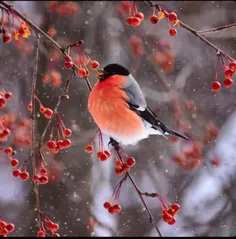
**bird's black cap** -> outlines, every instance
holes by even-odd
[[[114,63],[115,64],[110,64],[106,66],[102,69],[99,69],[98,72],[98,78],[100,81],[104,81],[107,78],[111,76],[116,75],[128,76],[130,73],[126,68],[118,64]]]

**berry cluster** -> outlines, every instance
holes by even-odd
[[[96,61],[90,59],[90,58],[83,48],[83,46],[84,42],[81,40],[73,44],[71,44],[66,48],[68,49],[67,56],[65,56],[64,67],[69,70],[73,68],[73,61],[71,56],[70,55],[72,49],[74,48],[77,50],[77,54],[75,58],[74,62],[79,68],[77,75],[82,78],[87,77],[90,75],[90,72],[87,66],[89,64],[91,69],[94,70],[98,69],[99,65],[100,64]]]
[[[40,229],[37,233],[37,237],[50,237],[48,236],[56,237],[60,237],[60,235],[56,232],[59,230],[59,226],[58,224],[53,222],[46,216],[41,212],[40,213]],[[50,233],[52,235],[48,235],[50,234],[45,230],[47,229]]]
[[[169,42],[168,41],[164,41],[159,43],[159,40],[157,39],[154,40],[160,44],[156,44],[156,50],[153,52],[152,59],[154,63],[158,64],[163,71],[167,72],[171,70],[173,68],[175,60],[175,56],[172,50],[171,51],[171,46]]]
[[[133,167],[134,166],[136,162],[134,158],[132,157],[128,157],[126,163],[121,161],[122,160],[116,159],[115,166],[115,173],[117,176],[121,176],[124,172],[129,172],[131,167]]]
[[[163,221],[169,224],[170,225],[172,225],[176,223],[176,219],[175,217],[176,213],[180,210],[180,206],[177,204],[172,204],[169,208],[167,207],[163,208],[162,211],[162,217]]]
[[[57,70],[53,70],[49,69],[51,70],[46,73],[45,72],[43,79],[42,77],[43,84],[52,84],[53,87],[57,88],[61,86],[62,81],[62,77],[60,73],[61,72],[55,71]],[[51,57],[50,59],[52,59]]]
[[[8,17],[7,18],[7,22],[5,22],[5,16],[4,11],[2,11],[0,29],[0,34],[2,34],[2,38],[4,43],[8,43],[10,42],[12,38],[12,34],[13,34],[14,38],[16,41],[17,42],[19,42],[19,37],[26,38],[27,38],[31,35],[30,30],[27,24],[23,21],[12,11],[5,12]],[[11,24],[10,19],[10,17],[17,20],[18,24],[20,25],[19,29],[16,30],[15,23],[14,19]],[[11,25],[13,29],[13,33],[11,33],[10,32],[10,27]]]
[[[144,51],[143,47],[143,43],[142,39],[138,36],[134,36],[136,35],[132,36],[131,37],[129,40],[129,44],[131,47],[135,56],[142,56]]]
[[[138,11],[137,6],[135,1],[133,1],[133,5],[130,1],[129,8],[129,15],[126,19],[126,21],[127,25],[132,26],[139,26],[144,19],[144,15],[143,13]]]
[[[121,210],[121,206],[119,204],[119,199],[122,185],[125,180],[126,180],[127,176],[124,176],[121,181],[117,184],[109,201],[105,202],[103,205],[105,209],[107,209],[110,214],[115,214],[120,212]]]
[[[11,92],[7,92],[4,91],[0,92],[0,109],[4,108],[6,104],[6,101],[12,97],[12,93]]]
[[[65,127],[65,125],[58,113],[56,113],[54,118],[51,124],[51,131],[50,138],[47,142],[46,144],[48,149],[52,152],[54,153],[58,153],[61,150],[67,148],[71,146],[71,142],[70,139],[68,139],[72,134],[72,133],[71,129]],[[57,132],[56,136],[54,136],[54,128],[55,130],[56,128]]]
[[[74,14],[78,12],[79,10],[79,5],[76,3],[72,1],[67,1],[63,3],[62,3],[59,1],[50,1],[48,6],[50,10],[56,13],[61,16],[69,16]]]
[[[166,199],[157,193],[153,193],[149,194],[150,193],[144,193],[145,196],[149,197],[158,198],[161,203],[162,211],[162,217],[163,221],[169,224],[170,225],[172,225],[176,223],[176,218],[174,217],[179,210],[180,210],[180,206],[179,205],[175,203],[173,204],[169,203]]]
[[[40,113],[44,115],[44,117],[50,119],[52,117],[53,113],[53,111],[49,108],[44,107],[44,106],[38,98],[36,95],[35,98],[38,102],[39,104],[39,109]],[[28,110],[31,111],[32,111],[33,107],[32,103],[31,101],[28,105]]]
[[[5,237],[9,234],[7,233],[13,232],[15,228],[14,224],[10,223],[6,223],[5,221],[1,220],[0,221],[0,237]]]
[[[109,202],[105,202],[103,206],[104,206],[105,210],[106,208],[110,214],[115,214],[120,212],[121,210],[121,206],[118,204],[112,204]]]
[[[111,153],[107,150],[104,149],[103,138],[102,139],[102,134],[100,130],[97,130],[97,131],[94,136],[91,140],[90,144],[85,147],[85,152],[90,153],[92,153],[93,149],[94,142],[95,138],[97,135],[98,133],[99,141],[99,151],[97,153],[97,157],[100,161],[104,161],[108,159],[111,155]]]
[[[183,148],[181,153],[179,153],[172,157],[172,160],[181,167],[187,170],[189,170],[197,168],[201,162],[202,153],[203,147],[202,143],[201,143],[197,141],[193,141],[184,145],[185,148],[184,149]]]
[[[218,80],[219,61],[221,60],[223,66],[224,74],[225,79],[224,79],[223,83],[225,88],[230,88],[233,84],[232,76],[236,75],[236,62],[231,61],[229,60],[224,56],[220,53],[218,54],[217,55],[217,59],[216,72],[214,81],[212,83],[212,91],[217,92],[221,90],[221,84]],[[224,59],[228,60],[228,65],[225,64]]]
[[[165,10],[161,8],[159,8],[159,11],[156,15],[156,9],[155,9],[153,14],[150,18],[150,22],[153,24],[157,24],[159,20],[162,20],[166,15],[166,19],[169,27],[169,32],[170,36],[175,36],[177,35],[177,31],[174,27],[175,26],[179,23],[179,21],[176,13],[172,11],[173,12],[168,12]],[[171,25],[169,24],[173,24],[173,27]]]
[[[0,28],[0,34],[2,34],[2,39],[4,43],[9,43],[11,40],[11,34],[9,33],[8,32],[5,28]]]
[[[40,154],[40,164],[39,166],[32,178],[33,181],[41,184],[47,184],[49,180],[48,177],[47,169],[46,168],[44,162],[44,157],[41,151]],[[38,171],[40,172],[37,172]]]

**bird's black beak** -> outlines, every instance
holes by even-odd
[[[104,75],[104,70],[105,69],[102,68],[98,69],[97,73],[98,72],[96,76],[98,80],[101,80]]]

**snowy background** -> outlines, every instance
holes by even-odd
[[[98,61],[101,66],[114,62],[120,63],[128,68],[141,86],[149,104],[161,120],[174,129],[184,131],[190,136],[191,140],[188,144],[182,141],[174,143],[161,137],[153,136],[142,141],[137,146],[125,148],[129,155],[134,156],[137,162],[131,173],[140,189],[149,192],[157,192],[172,202],[180,203],[181,208],[176,224],[171,226],[161,220],[161,209],[159,201],[153,197],[145,199],[158,224],[163,236],[228,236],[236,234],[236,216],[235,212],[236,190],[235,178],[236,172],[236,137],[235,86],[228,89],[224,88],[216,94],[211,91],[211,83],[215,77],[216,52],[181,28],[177,26],[178,36],[169,37],[167,21],[163,20],[156,25],[151,25],[148,19],[152,14],[152,10],[143,2],[138,2],[138,9],[145,14],[145,21],[137,28],[126,26],[127,13],[119,14],[120,2],[92,1],[78,1],[72,2],[78,6],[76,13],[63,16],[49,9],[49,2],[45,1],[30,2],[22,1],[12,1],[16,9],[20,11],[46,32],[55,28],[53,39],[65,46],[82,39],[91,58]],[[89,92],[83,79],[76,77],[69,90],[70,99],[61,104],[59,111],[66,125],[73,130],[72,147],[55,155],[48,153],[46,158],[57,179],[40,187],[40,198],[42,210],[50,217],[60,224],[60,235],[68,236],[157,236],[133,187],[128,181],[122,187],[120,201],[122,212],[116,215],[110,215],[103,207],[103,203],[109,199],[120,178],[114,175],[114,158],[101,162],[85,153],[84,149],[95,132],[96,127],[87,110],[87,100]],[[32,79],[35,37],[31,37],[25,41],[26,47],[0,43],[0,80],[3,88],[12,92],[15,97],[8,103],[8,110],[16,115],[30,117],[26,107],[30,100],[29,90]],[[12,177],[12,171],[6,158],[1,155],[0,162],[0,216],[16,225],[16,230],[10,235],[17,236],[34,236],[37,231],[34,208],[35,202],[31,181],[23,182]],[[236,3],[232,1],[171,1],[160,3],[176,12],[181,20],[196,29],[202,30],[236,22],[235,10]],[[56,70],[61,76],[62,84],[69,78],[69,72],[63,68],[63,59],[47,41],[42,40],[40,48],[40,60],[37,89],[39,97],[47,107],[53,108],[61,89],[43,82],[44,75]],[[205,36],[235,59],[236,29],[231,29],[216,33],[209,34]],[[191,146],[191,142],[202,142],[202,153],[197,160],[198,166],[187,158],[184,164],[173,162],[173,156]],[[218,135],[209,143],[204,142],[209,129],[209,125],[213,125],[219,130]],[[29,156],[29,149],[16,147],[17,157],[21,163]],[[40,136],[47,122],[41,115],[37,124],[37,132]],[[137,57],[133,49],[132,39],[138,39],[142,51]],[[168,58],[167,62],[159,63],[156,59],[159,52]],[[96,81],[94,71],[89,78],[93,86]],[[188,110],[187,103],[194,101],[193,110]],[[223,83],[223,75],[221,70],[218,78]]]

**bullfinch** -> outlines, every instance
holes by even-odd
[[[107,135],[115,141],[124,145],[134,145],[141,140],[146,138],[150,135],[162,135],[166,137],[165,135],[172,134],[187,140],[188,137],[169,128],[159,120],[155,114],[147,105],[143,92],[137,82],[126,68],[118,64],[110,64],[102,68],[99,69],[97,75],[98,80],[91,92],[88,99],[88,109],[98,127],[100,128],[101,132]]]

